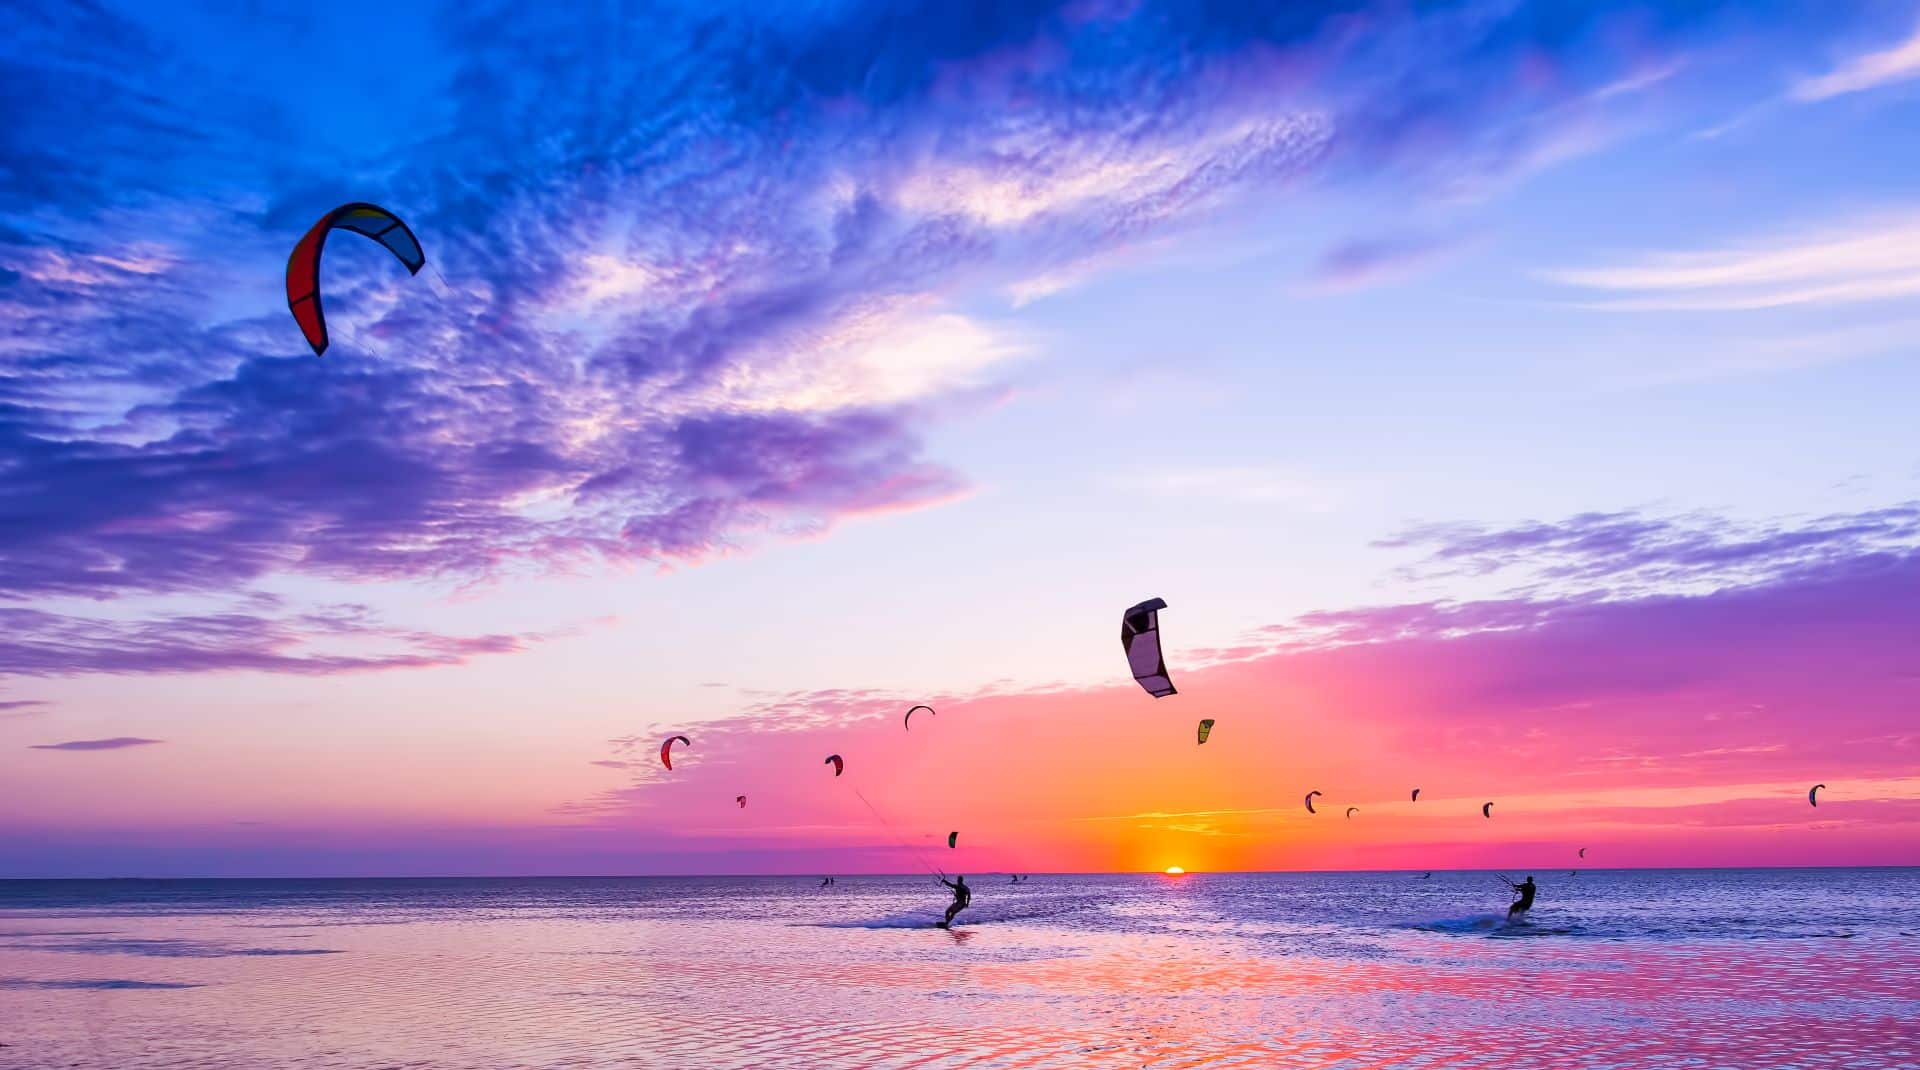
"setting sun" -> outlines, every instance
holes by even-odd
[[[1186,871],[1180,866],[1176,865],[1167,867],[1164,872],[1168,875],[1183,875]]]

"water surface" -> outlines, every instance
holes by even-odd
[[[974,877],[978,904],[952,933],[929,928],[946,903],[929,877],[845,877],[827,890],[815,878],[0,882],[0,1067],[200,1068],[917,1067],[1723,1067],[1912,1068],[1920,1065],[1920,869],[1539,872],[1540,901],[1525,925],[1504,923],[1505,888],[1489,873],[1100,876]]]

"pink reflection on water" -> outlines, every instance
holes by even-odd
[[[1658,945],[1443,938],[1409,933],[1393,951],[1331,956],[1201,934],[1135,935],[996,925],[958,931],[838,929],[735,919],[555,916],[532,910],[401,923],[262,927],[257,918],[179,916],[10,921],[0,929],[0,1066],[349,1068],[748,1067],[1579,1067],[1783,1066],[1913,1067],[1920,1034],[1915,1015],[1920,963],[1913,947],[1864,947],[1828,940]],[[199,985],[193,988],[55,987],[107,981]]]

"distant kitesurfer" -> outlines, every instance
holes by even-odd
[[[944,919],[939,925],[943,928],[949,928],[956,915],[971,904],[971,891],[962,874],[951,881],[941,878],[941,883],[953,890],[953,901],[946,910]]]
[[[1533,905],[1537,889],[1533,878],[1530,874],[1523,883],[1517,884],[1506,880],[1508,885],[1518,896],[1507,912],[1509,920],[1524,915]]]

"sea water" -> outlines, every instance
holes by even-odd
[[[1507,888],[1484,872],[1073,876],[974,876],[975,904],[950,932],[934,929],[949,896],[929,877],[715,878],[0,882],[0,1067],[199,1068],[919,1067],[1543,1067],[1920,1068],[1920,869],[1538,871],[1539,902],[1523,923],[1506,921]]]

